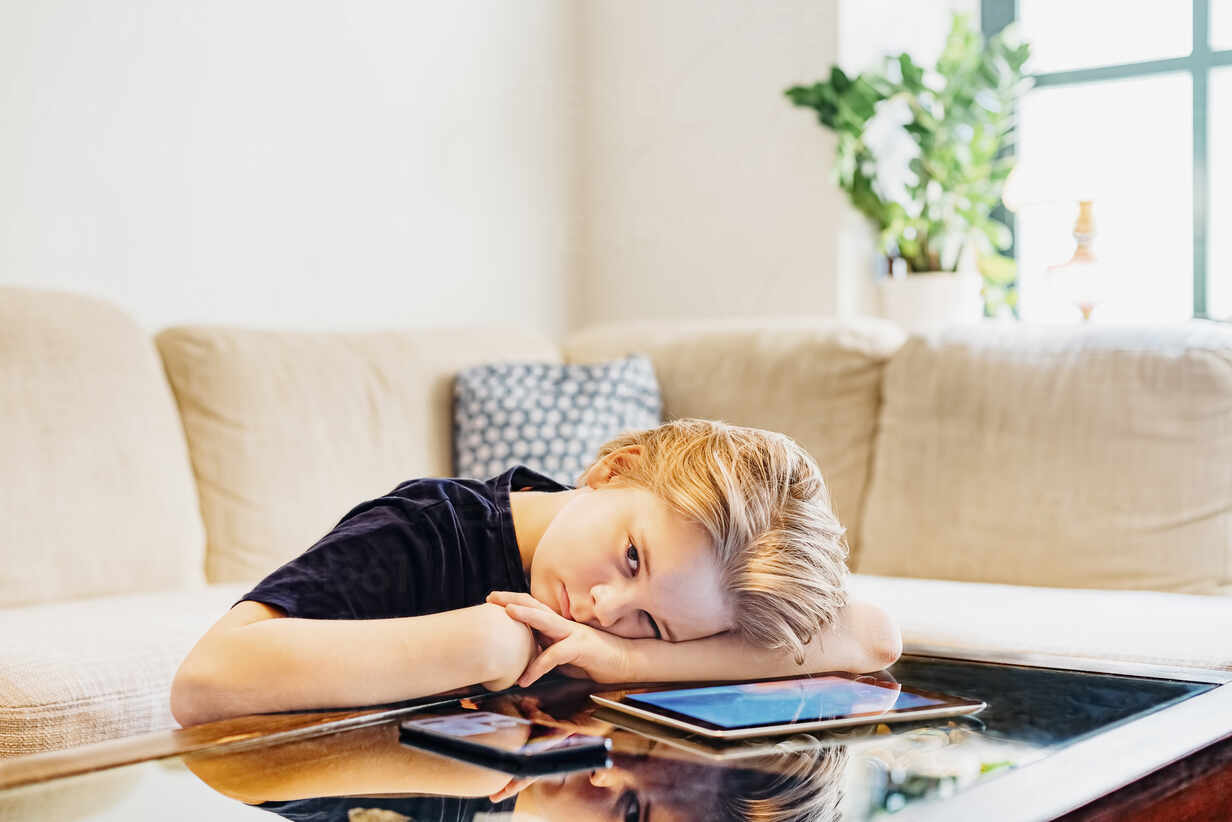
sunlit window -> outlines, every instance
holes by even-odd
[[[1018,20],[1025,38],[1032,44],[1032,60],[1028,67],[1034,73],[1052,72],[1186,56],[1192,49],[1192,5],[1190,0],[1135,0],[1131,4],[1121,0],[1018,0]]]
[[[1107,283],[1095,314],[1104,320],[1184,320],[1192,315],[1192,94],[1188,72],[1136,78],[1043,88],[1026,95],[1020,108],[1019,164],[1034,175],[1032,182],[1041,201],[1029,202],[1016,214],[1023,319],[1061,319],[1057,311],[1046,311],[1032,292],[1033,276],[1069,259],[1075,245],[1072,232],[1080,198],[1092,198],[1096,227],[1095,252]]]
[[[1208,177],[1210,181],[1210,226],[1206,275],[1208,315],[1216,318],[1232,320],[1232,230],[1228,230],[1232,223],[1232,66],[1224,66],[1212,70],[1209,91],[1210,108],[1209,127],[1209,154]]]
[[[1037,84],[1023,99],[1018,112],[1016,150],[1020,175],[1014,216],[1014,252],[1019,264],[1020,314],[1024,319],[1060,319],[1056,310],[1045,312],[1031,286],[1049,279],[1048,268],[1068,261],[1074,250],[1073,228],[1080,197],[1094,200],[1095,253],[1102,270],[1105,301],[1096,305],[1096,319],[1175,322],[1195,315],[1232,320],[1232,212],[1232,0],[1016,0],[985,0],[983,7],[989,19],[1016,21],[1033,52],[1025,67]]]
[[[1211,47],[1216,50],[1225,50],[1232,49],[1232,0],[1210,0],[1210,39]]]

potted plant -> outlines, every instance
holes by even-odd
[[[878,231],[878,251],[888,256],[889,272],[878,281],[884,315],[912,331],[924,331],[952,322],[976,322],[984,313],[982,269],[1003,271],[1008,258],[996,252],[1012,245],[1008,226],[991,217],[1015,161],[1010,149],[1016,101],[1035,83],[1021,71],[1029,55],[1029,45],[1020,41],[1015,23],[986,40],[972,25],[968,13],[954,13],[948,38],[934,70],[920,68],[907,53],[884,57],[881,66],[850,79],[837,65],[831,68],[829,80],[787,89],[785,95],[796,105],[816,110],[819,122],[837,134],[837,153],[832,178],[848,195],[853,205],[875,224]]]

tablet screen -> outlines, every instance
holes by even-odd
[[[666,711],[705,722],[722,729],[732,729],[834,718],[947,704],[942,700],[907,692],[898,692],[873,684],[829,676],[794,680],[787,682],[748,683],[641,693],[625,696],[624,701]]]

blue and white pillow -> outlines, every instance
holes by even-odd
[[[662,404],[658,385],[651,360],[639,354],[618,360],[589,364],[561,364],[538,362],[510,362],[481,365],[458,372],[454,386],[453,425],[454,476],[488,480],[519,462],[564,484],[574,485],[604,443],[624,431],[656,427],[662,422]]]

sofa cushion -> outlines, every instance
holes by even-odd
[[[902,632],[904,652],[952,653],[957,656],[1042,654],[1121,661],[1165,666],[1232,669],[1232,597],[1143,591],[1091,590],[971,583],[854,574],[849,578],[852,596],[876,602],[895,617]]]
[[[661,422],[661,399],[652,363],[643,356],[633,355],[614,361],[590,364],[508,363],[486,364],[462,370],[456,375],[454,397],[454,476],[486,479],[500,474],[515,464],[523,464],[566,485],[575,485],[602,445],[625,431],[657,427]]]
[[[664,418],[699,417],[781,432],[793,438],[817,460],[853,555],[859,554],[859,525],[879,404],[882,367],[906,336],[897,326],[874,318],[837,319],[824,317],[786,316],[634,321],[594,326],[568,336],[563,346],[569,362],[591,362],[640,352],[652,359],[662,392]]]
[[[936,335],[913,337],[887,365],[875,457],[863,524],[863,548],[855,571],[868,574],[1062,587],[1152,590],[1207,594],[1230,590],[1232,567],[1232,329],[1206,320],[1167,326],[960,326]]]
[[[0,610],[0,757],[69,747],[105,739],[179,727],[171,715],[169,704],[170,684],[179,665],[199,638],[248,588],[234,583],[186,590],[113,596]]]
[[[208,541],[206,569],[210,582],[257,580],[311,546],[357,503],[382,495],[408,478],[451,475],[451,390],[456,371],[478,363],[516,359],[560,362],[559,349],[549,340],[512,329],[447,328],[400,332],[296,332],[199,325],[168,328],[156,336],[181,412],[196,475]]]
[[[204,535],[182,427],[158,357],[146,333],[124,312],[96,298],[60,291],[0,286],[0,508],[0,607],[63,599],[203,584]]]

